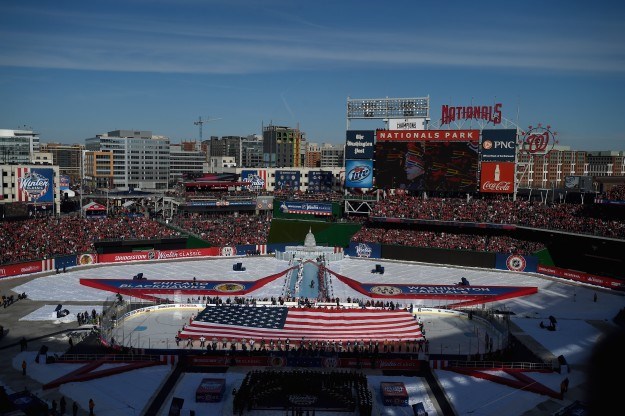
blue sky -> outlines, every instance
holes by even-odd
[[[0,3],[0,129],[31,128],[40,133],[42,142],[83,143],[85,138],[117,129],[151,130],[155,134],[171,137],[172,143],[199,138],[198,117],[210,120],[203,125],[203,137],[259,134],[265,124],[299,127],[311,142],[343,143],[345,139],[347,98],[430,97],[432,121],[441,118],[441,105],[489,105],[503,103],[503,116],[525,129],[539,124],[551,126],[561,144],[577,150],[625,150],[625,2],[605,1],[598,5],[580,1],[455,1],[439,2],[411,1],[379,2],[367,1],[227,0],[23,1],[5,0]],[[373,129],[382,127],[381,121],[352,122],[351,129]]]

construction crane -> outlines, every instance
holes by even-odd
[[[222,118],[212,118],[212,119],[209,117],[206,119],[204,121],[200,115],[199,120],[194,122],[194,125],[199,125],[199,139],[201,143],[202,141],[202,128],[203,124],[213,121],[219,120]]]

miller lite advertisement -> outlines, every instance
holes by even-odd
[[[374,173],[372,160],[346,160],[345,186],[349,188],[373,188],[373,179]]]
[[[17,201],[21,202],[36,203],[52,203],[54,200],[54,170],[47,168],[37,168],[19,167],[15,169],[18,187],[17,197]]]
[[[481,170],[480,191],[486,193],[514,193],[515,162],[481,162]]]

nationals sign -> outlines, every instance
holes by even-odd
[[[529,126],[528,130],[523,133],[523,140],[521,144],[521,151],[530,155],[548,155],[558,142],[554,137],[558,134],[552,131],[549,125],[546,127],[539,123],[536,127]]]
[[[513,193],[514,191],[515,163],[513,162],[481,162],[480,191],[486,193]]]
[[[480,136],[480,130],[378,130],[376,133],[376,137],[378,141],[405,141],[409,142],[414,141],[478,141]]]

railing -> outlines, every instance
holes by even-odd
[[[66,354],[54,358],[56,362],[84,362],[89,361],[104,360],[108,362],[114,361],[115,362],[151,362],[160,361],[160,357],[156,355],[130,354]]]
[[[469,361],[451,360],[446,363],[448,367],[470,368],[489,369],[516,369],[536,371],[547,370],[554,370],[554,365],[546,363],[522,362],[513,362],[491,361]]]

